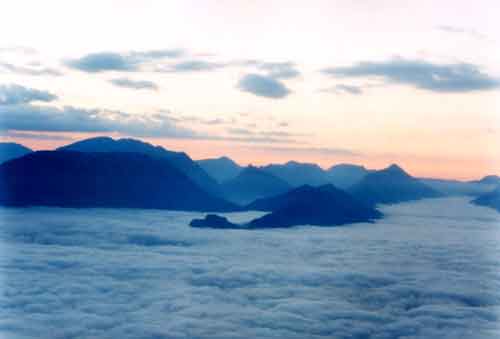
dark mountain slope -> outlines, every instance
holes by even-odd
[[[380,212],[360,203],[347,193],[336,188],[332,185],[326,185],[319,187],[314,187],[306,185],[277,196],[257,201],[254,205],[259,205],[261,210],[272,210],[273,212],[253,220],[246,224],[233,224],[225,218],[211,215],[203,219],[195,219],[191,222],[191,226],[195,227],[253,229],[290,227],[298,225],[332,226],[360,222],[370,222],[382,216]]]
[[[231,159],[227,157],[222,157],[218,158],[199,160],[197,162],[209,175],[220,183],[235,178],[241,171],[243,168]]]
[[[273,164],[261,167],[259,168],[277,177],[282,179],[293,187],[298,187],[303,185],[320,186],[329,183],[329,180],[325,172],[316,164],[302,163],[294,161],[290,161],[285,164]]]
[[[62,147],[57,150],[63,150],[85,152],[125,152],[142,153],[154,157],[166,159],[170,162],[172,166],[176,168],[188,177],[199,186],[208,192],[217,195],[221,195],[220,187],[205,171],[184,152],[176,152],[167,150],[160,146],[154,146],[148,143],[133,139],[119,139],[115,140],[108,137],[97,137],[76,142]]]
[[[270,196],[286,192],[291,188],[285,181],[273,175],[255,167],[250,166],[243,169],[237,177],[224,183],[223,186],[223,190],[227,199],[236,203],[244,204],[252,201],[256,199]]]
[[[388,204],[421,199],[426,198],[439,197],[441,194],[408,174],[401,168],[396,165],[392,165],[384,169],[369,173],[358,183],[353,186],[348,190],[354,197],[368,205],[383,203]]]
[[[495,209],[500,212],[500,185],[497,189],[491,192],[484,194],[480,196],[476,199],[472,201],[473,203],[478,205],[490,207]]]
[[[36,205],[71,207],[110,207],[155,208],[181,210],[214,211],[225,211],[237,209],[234,205],[211,195],[200,188],[165,159],[156,158],[140,153],[119,152],[115,153],[94,153],[63,151],[47,151],[32,153],[20,158],[7,162],[0,166],[0,204],[17,206]]]
[[[369,171],[365,167],[356,165],[348,164],[339,164],[329,168],[326,172],[329,182],[330,182],[337,187],[345,189],[359,182]]]
[[[1,143],[0,144],[0,164],[10,160],[13,159],[21,157],[34,151],[20,144],[7,142],[3,142]]]

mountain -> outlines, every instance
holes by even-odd
[[[0,204],[14,206],[38,205],[68,207],[115,207],[138,208],[155,208],[179,210],[214,211],[228,211],[235,210],[237,206],[211,195],[200,188],[164,158],[152,157],[145,154],[124,152],[94,153],[67,151],[45,151],[35,152],[0,165]]]
[[[96,137],[79,141],[69,145],[64,146],[58,149],[59,150],[86,152],[127,152],[142,153],[154,157],[166,159],[170,162],[172,166],[176,168],[183,173],[199,186],[209,193],[217,195],[221,195],[220,187],[217,182],[213,179],[195,162],[184,152],[176,152],[167,150],[160,146],[155,146],[139,140],[125,138],[116,140],[109,137]]]
[[[238,176],[233,179],[229,180],[222,184],[224,195],[230,201],[241,204],[245,204],[259,198],[270,196],[282,193],[287,191],[291,188],[289,184],[283,180],[267,172],[253,166],[248,166],[242,170]]]
[[[204,219],[196,219],[191,222],[191,226],[198,227],[223,228],[250,229],[273,228],[290,227],[300,225],[332,226],[360,222],[370,222],[382,216],[380,212],[364,205],[345,192],[330,184],[318,187],[314,187],[307,185],[294,189],[284,194],[269,198],[256,201],[255,205],[259,205],[261,210],[272,210],[272,212],[245,224],[233,224],[224,218],[216,216],[208,216]]]
[[[316,164],[302,163],[294,161],[290,161],[284,164],[273,164],[261,167],[259,168],[285,181],[293,187],[296,187],[304,185],[308,185],[317,186],[329,183],[329,180],[325,172]]]
[[[369,173],[358,183],[354,185],[348,190],[354,197],[368,205],[372,205],[382,203],[396,203],[401,202],[441,196],[441,194],[408,174],[400,167],[396,165],[392,165],[384,169]]]
[[[485,180],[471,181],[466,182],[462,181],[454,180],[441,179],[425,178],[419,178],[420,181],[431,188],[445,195],[461,195],[478,196],[485,193],[490,192],[496,188],[499,183],[494,183],[494,181]]]
[[[488,175],[479,180],[475,181],[471,181],[471,183],[475,183],[493,185],[500,185],[500,177],[496,175]]]
[[[193,219],[190,223],[190,227],[201,228],[206,228],[229,229],[235,229],[244,228],[244,226],[240,225],[230,222],[227,218],[223,217],[213,214],[208,214],[202,219]]]
[[[474,203],[478,205],[490,207],[495,209],[500,212],[500,185],[498,188],[491,192],[484,194],[480,196],[476,199],[472,201]]]
[[[345,189],[357,183],[363,179],[365,175],[370,172],[365,167],[356,165],[348,164],[340,164],[333,166],[326,171],[326,173],[330,182],[337,187]]]
[[[219,157],[221,158],[205,159],[196,161],[211,177],[220,183],[235,178],[241,171],[243,167],[240,166],[231,159],[227,157]]]
[[[1,143],[0,144],[0,164],[12,159],[18,158],[23,156],[34,151],[20,144],[7,142],[3,142]]]

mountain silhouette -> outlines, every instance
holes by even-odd
[[[21,157],[34,151],[22,145],[17,143],[5,142],[1,142],[0,145],[0,164],[10,160],[13,159]]]
[[[465,195],[474,196],[478,196],[490,192],[495,189],[500,182],[500,180],[497,184],[494,180],[488,179],[485,180],[483,179],[475,181],[463,181],[446,179],[420,178],[419,179],[422,183],[444,195],[455,196],[461,196]]]
[[[207,228],[230,229],[236,229],[245,228],[244,225],[241,225],[230,222],[227,218],[223,217],[213,214],[208,214],[202,219],[193,219],[190,223],[190,227],[203,228]]]
[[[474,200],[472,202],[478,205],[490,207],[496,209],[499,213],[500,211],[500,187],[499,185],[496,189],[491,192],[483,194]]]
[[[380,212],[364,205],[345,192],[336,188],[332,184],[315,187],[305,185],[294,189],[286,193],[264,199],[260,199],[249,205],[259,210],[272,211],[272,212],[245,224],[234,224],[221,217],[213,217],[193,220],[191,225],[197,227],[224,228],[250,229],[273,228],[290,227],[300,225],[332,226],[360,222],[369,222],[382,216]]]
[[[0,204],[14,206],[38,205],[68,207],[116,207],[139,208],[154,208],[180,210],[213,211],[230,211],[238,208],[225,200],[213,196],[203,190],[177,169],[167,159],[151,156],[141,153],[120,152],[92,153],[68,151],[43,151],[29,154],[21,158],[15,159],[0,165]]]
[[[241,171],[238,176],[233,179],[226,181],[222,186],[227,200],[241,204],[246,204],[256,199],[270,196],[286,192],[291,188],[289,184],[283,180],[267,172],[253,166],[248,166]]]
[[[494,175],[488,175],[477,181],[471,181],[472,183],[489,184],[496,185],[500,185],[500,176]]]
[[[166,159],[170,162],[172,166],[176,168],[207,192],[220,196],[222,194],[219,186],[216,181],[209,176],[205,171],[184,152],[176,152],[168,150],[160,146],[155,146],[139,140],[127,138],[115,140],[109,137],[96,137],[76,142],[72,144],[58,148],[58,150],[63,150],[85,152],[130,152],[146,154],[153,157]]]
[[[325,172],[318,165],[309,163],[302,163],[294,161],[290,161],[284,164],[273,164],[261,167],[259,168],[273,175],[284,180],[292,187],[298,187],[304,185],[320,186],[329,183],[329,179]]]
[[[365,167],[357,165],[349,164],[339,164],[333,166],[326,171],[328,178],[329,182],[330,182],[337,187],[344,189],[349,188],[363,179],[365,175],[369,173],[369,172]]]
[[[224,156],[219,158],[198,160],[197,163],[214,179],[220,183],[230,180],[234,178],[242,171],[242,167],[240,166],[230,158]]]
[[[436,197],[441,196],[441,194],[408,174],[398,165],[392,165],[382,170],[376,171],[366,174],[364,178],[359,182],[347,190],[354,196],[354,197],[368,205],[372,205],[381,203],[386,204]]]

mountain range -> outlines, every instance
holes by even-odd
[[[154,146],[148,143],[134,139],[113,139],[109,137],[96,137],[79,141],[59,148],[56,150],[64,150],[84,152],[121,152],[146,154],[154,158],[165,159],[174,167],[191,179],[199,186],[206,191],[217,196],[223,195],[216,181],[211,177],[194,161],[184,152],[176,152],[168,150],[160,146]]]
[[[347,193],[330,184],[317,187],[306,185],[293,189],[289,192],[268,198],[257,200],[246,208],[268,211],[272,212],[241,225],[231,223],[225,218],[214,215],[208,215],[203,219],[195,219],[191,222],[191,226],[196,227],[252,229],[290,227],[300,225],[333,226],[359,222],[370,222],[382,216],[380,212],[359,202]]]
[[[0,165],[0,204],[11,206],[29,206],[33,205],[71,207],[116,207],[139,208],[156,208],[178,210],[216,211],[230,211],[238,209],[238,207],[220,198],[215,197],[204,191],[166,159],[141,153],[120,152],[38,151]]]
[[[497,191],[487,194],[500,186],[500,177],[492,175],[470,182],[425,178],[414,178],[396,164],[381,170],[369,170],[362,166],[347,164],[336,165],[326,170],[314,164],[292,161],[282,164],[273,164],[259,167],[251,166],[242,166],[227,157],[194,161],[185,152],[176,152],[135,139],[114,139],[107,137],[98,137],[80,141],[61,147],[54,151],[35,152],[18,144],[0,143],[1,156],[4,161],[0,166],[0,205],[39,205],[85,207],[129,207],[179,209],[207,211],[264,210],[275,214],[264,219],[283,218],[278,212],[282,207],[284,213],[293,215],[293,211],[284,209],[298,198],[304,208],[304,213],[314,207],[297,197],[317,195],[319,200],[327,190],[344,199],[354,206],[369,208],[378,204],[394,203],[453,194],[480,196],[475,203],[494,207]],[[341,206],[337,200],[336,206]]]
[[[429,187],[407,173],[397,165],[393,164],[385,169],[368,173],[357,183],[349,188],[348,190],[354,197],[368,205],[397,203],[402,202],[426,198],[432,198],[442,196],[442,194]]]
[[[283,193],[291,189],[291,186],[285,181],[259,168],[252,166],[248,166],[241,171],[236,177],[223,183],[222,188],[225,197],[230,201],[240,204],[246,204],[256,199]]]

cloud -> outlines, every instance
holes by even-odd
[[[321,90],[321,92],[331,93],[340,94],[344,94],[346,93],[354,95],[359,95],[363,93],[362,87],[358,86],[342,84],[338,84],[331,88],[329,88]]]
[[[122,71],[126,72],[131,71],[139,71],[144,64],[157,60],[168,58],[175,58],[179,57],[183,54],[182,50],[173,49],[171,50],[156,50],[137,52],[139,51],[134,51],[126,53],[106,52],[94,53],[88,54],[79,58],[67,60],[65,64],[70,67],[82,71],[92,73],[111,71]]]
[[[355,151],[349,149],[343,148],[316,147],[294,147],[285,146],[281,147],[266,147],[266,150],[283,153],[302,153],[310,155],[329,156],[341,156],[358,157],[362,155]]]
[[[477,39],[482,40],[486,39],[486,35],[482,34],[477,31],[473,29],[469,29],[461,27],[445,25],[441,25],[436,27],[436,29],[449,33],[458,34],[464,34]]]
[[[1,131],[0,129],[0,135],[6,137],[22,139],[41,140],[62,140],[67,141],[74,140],[70,137],[64,136],[65,135],[55,134],[32,133],[26,132],[20,132],[8,130],[9,131]]]
[[[229,128],[228,131],[228,133],[238,135],[251,135],[255,134],[252,130],[241,128]]]
[[[286,230],[228,231],[189,228],[187,223],[199,213],[119,209],[7,208],[2,210],[2,226],[0,230],[2,293],[0,297],[0,338],[176,338],[232,339],[257,338],[323,339],[327,338],[358,339],[498,338],[498,328],[500,300],[498,269],[498,241],[484,239],[498,231],[499,213],[468,204],[466,197],[428,200],[382,207],[386,218],[372,224],[357,224],[339,228],[301,227]],[[236,222],[243,222],[263,214],[258,212],[231,213],[229,218]]]
[[[403,84],[410,85],[420,89],[430,90],[436,92],[466,92],[497,89],[500,85],[499,79],[482,72],[477,66],[467,63],[441,64],[434,64],[426,61],[397,58],[383,62],[361,62],[352,66],[328,68],[321,70],[325,74],[333,77],[342,78],[373,77],[382,77],[387,83]]]
[[[295,68],[295,64],[291,62],[261,62],[257,64],[258,69],[266,71],[268,76],[277,79],[288,79],[298,77],[301,73]]]
[[[60,76],[64,74],[57,69],[33,65],[34,64],[24,66],[20,66],[9,63],[4,62],[0,62],[0,72],[6,72],[23,75],[36,76]]]
[[[132,114],[119,111],[110,111],[99,109],[85,109],[68,106],[61,108],[50,106],[39,106],[27,104],[17,105],[0,105],[0,130],[7,131],[32,131],[55,132],[86,132],[109,133],[115,132],[126,135],[141,137],[201,138],[191,130],[176,126],[169,116],[164,114],[144,115]]]
[[[139,89],[158,90],[158,87],[154,82],[142,80],[134,80],[127,78],[116,78],[109,81],[114,85],[120,87],[135,89]]]
[[[50,102],[56,100],[57,96],[47,91],[37,90],[38,89],[29,88],[14,84],[9,85],[0,85],[0,105],[10,105],[25,104],[30,103],[35,101]]]
[[[256,74],[247,74],[241,78],[237,85],[237,86],[241,91],[246,92],[262,97],[278,99],[283,98],[290,94],[291,92],[284,84],[277,80],[273,78],[268,76],[264,76]]]
[[[161,67],[156,70],[162,72],[177,73],[190,72],[213,71],[227,66],[227,64],[215,62],[212,62],[204,60],[187,60],[189,61],[184,61],[170,65]]]

